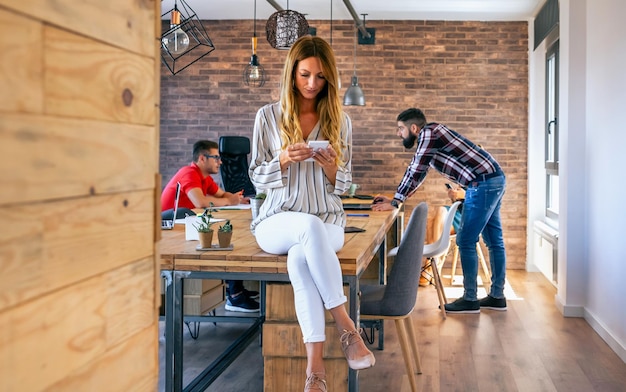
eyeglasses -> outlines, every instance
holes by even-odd
[[[216,155],[202,154],[203,155],[207,158],[212,158],[216,160],[217,161],[221,161],[221,157],[220,155]]]

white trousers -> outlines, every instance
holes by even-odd
[[[323,223],[321,219],[311,214],[296,212],[283,212],[271,216],[259,223],[255,229],[256,240],[261,248],[266,252],[274,254],[288,254],[287,263],[288,273],[294,292],[295,310],[305,343],[325,341],[325,319],[324,308],[330,309],[348,302],[343,290],[342,272],[336,252],[342,248],[344,243],[344,229],[336,225]]]

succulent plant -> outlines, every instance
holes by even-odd
[[[211,203],[209,208],[206,208],[204,212],[200,217],[200,221],[198,224],[194,224],[194,226],[198,232],[204,232],[204,233],[208,232],[212,230],[212,225],[216,223],[215,222],[211,222],[212,217],[212,213],[211,213],[213,205],[212,203]]]
[[[219,227],[219,232],[232,232],[233,227],[229,219],[223,225]]]

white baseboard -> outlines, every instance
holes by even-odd
[[[624,362],[626,363],[626,342],[621,342],[605,327],[603,323],[599,320],[587,309],[581,306],[565,306],[558,295],[555,295],[555,305],[564,317],[582,317],[591,327],[607,344],[620,358]]]
[[[622,360],[622,361],[626,363],[626,342],[621,342],[604,326],[602,322],[595,317],[592,313],[585,309],[584,318],[592,328],[609,346]]]
[[[584,318],[585,310],[583,306],[564,305],[561,299],[557,293],[555,296],[555,304],[557,308],[561,313],[565,317],[575,317]]]

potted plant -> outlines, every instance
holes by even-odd
[[[212,225],[216,222],[211,222],[212,215],[211,213],[211,209],[209,206],[200,217],[200,222],[197,224],[193,224],[197,231],[201,247],[202,248],[212,248],[213,232]]]
[[[230,246],[232,237],[232,230],[233,228],[231,223],[228,219],[224,224],[225,225],[220,226],[218,230],[218,239],[220,248],[227,248]]]

